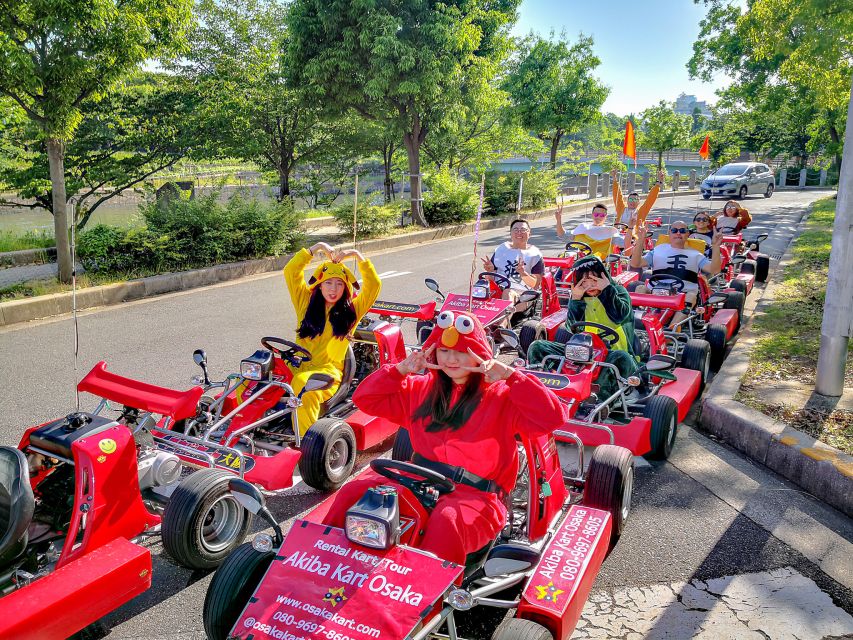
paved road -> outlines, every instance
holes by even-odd
[[[853,635],[853,523],[743,456],[691,429],[692,414],[680,431],[673,456],[666,463],[642,463],[638,469],[634,509],[625,534],[603,566],[576,638],[662,638],[711,637],[820,638]],[[259,335],[291,335],[295,323],[280,274],[274,274],[81,314],[79,319],[80,357],[76,372],[73,362],[73,326],[69,317],[0,330],[1,380],[5,392],[0,403],[0,443],[13,444],[26,426],[60,416],[74,407],[73,383],[101,358],[112,370],[164,385],[186,387],[196,371],[190,355],[195,347],[206,347],[214,375],[224,374],[256,348]],[[154,541],[154,588],[106,618],[111,638],[202,638],[200,611],[209,576],[175,567]],[[382,299],[425,302],[431,298],[422,283],[424,276],[435,277],[446,291],[466,288],[472,253],[470,237],[389,252],[372,257],[384,281]],[[807,204],[823,194],[783,192],[770,199],[750,198],[746,204],[755,217],[752,229],[773,232],[764,249],[780,256]],[[320,501],[321,495],[303,486],[270,500],[275,515],[288,522]],[[699,204],[677,199],[662,202],[656,211],[673,220],[690,216]],[[534,225],[533,242],[547,251],[559,248],[549,220]],[[483,249],[494,247],[507,234],[493,231],[482,234]]]

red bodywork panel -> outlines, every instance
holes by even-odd
[[[536,541],[545,535],[558,512],[569,496],[564,482],[554,436],[551,433],[531,439],[526,437],[522,438],[526,453],[529,467],[530,489],[528,500],[528,536],[531,541]],[[546,482],[552,495],[546,496],[543,491]]]
[[[391,316],[405,318],[411,318],[421,320],[431,320],[435,315],[436,302],[432,301],[421,305],[416,304],[400,303],[377,300],[371,308],[369,312],[383,316]]]
[[[727,333],[727,340],[730,340],[736,331],[738,322],[738,313],[736,309],[721,309],[716,311],[709,321],[709,324],[722,325],[726,327]]]
[[[755,278],[754,274],[744,273],[740,273],[734,278],[737,280],[743,282],[746,288],[746,294],[749,295],[752,291],[754,287]]]
[[[1,602],[4,615],[0,615],[0,638],[26,638],[34,640],[62,640],[82,629],[150,588],[152,563],[149,550],[121,538],[117,538],[27,586],[4,597]]]
[[[680,293],[673,295],[668,295],[664,296],[660,295],[635,293],[630,293],[631,302],[633,307],[641,307],[661,309],[683,310],[685,305],[685,293]]]
[[[105,399],[121,403],[130,407],[166,416],[171,416],[175,421],[195,416],[198,402],[204,390],[200,386],[182,392],[146,383],[121,376],[106,370],[106,363],[101,361],[79,382],[77,389],[82,392],[87,392]]]
[[[612,525],[609,513],[580,504],[572,506],[555,534],[543,551],[540,561],[524,589],[518,609],[517,617],[534,621],[548,628],[556,640],[568,640],[574,630],[595,579],[609,548]]]
[[[644,455],[651,450],[650,437],[651,421],[644,417],[633,417],[628,424],[600,423],[588,423],[571,420],[564,429],[575,433],[580,437],[585,446],[597,446],[603,444],[611,444],[610,436],[607,430],[612,431],[615,445],[624,447],[637,456]]]
[[[625,271],[613,277],[614,281],[623,286],[625,286],[630,283],[638,280],[640,274],[635,271]]]
[[[681,423],[685,418],[693,402],[700,393],[701,385],[701,372],[689,369],[679,368],[675,368],[673,372],[677,377],[677,380],[667,382],[659,391],[659,395],[671,397],[678,404],[678,419]]]
[[[566,309],[562,308],[554,313],[543,317],[541,321],[542,325],[546,328],[548,339],[552,341],[555,340],[557,330],[565,324],[567,313]]]
[[[556,269],[562,269],[567,270],[572,268],[575,258],[573,257],[543,257],[544,266]]]

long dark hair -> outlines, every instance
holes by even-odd
[[[454,383],[444,372],[439,370],[435,376],[435,381],[429,393],[424,401],[414,414],[414,419],[423,418],[432,420],[425,429],[428,433],[446,430],[456,431],[466,423],[481,400],[481,392],[482,374],[476,373],[471,374],[466,381],[460,397],[454,405],[450,406]]]
[[[298,329],[297,333],[300,338],[307,339],[315,338],[321,335],[325,329],[326,321],[326,302],[319,286],[316,286],[311,294],[305,314]],[[349,335],[356,323],[357,318],[355,310],[350,299],[349,293],[346,289],[342,296],[329,311],[328,317],[332,327],[334,336],[342,339]]]

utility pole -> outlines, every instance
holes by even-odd
[[[852,82],[844,145],[844,154],[841,164],[827,285],[816,377],[816,392],[821,395],[833,397],[841,396],[843,391],[848,345],[853,325],[853,241],[853,86]]]

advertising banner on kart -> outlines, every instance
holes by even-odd
[[[483,325],[487,325],[511,306],[512,302],[507,300],[497,299],[478,300],[474,299],[472,302],[471,312],[478,318]],[[447,297],[442,306],[442,311],[448,310],[453,311],[463,311],[467,312],[469,307],[469,299],[466,295],[450,293]]]
[[[342,529],[297,520],[260,585],[239,618],[229,637],[244,640],[263,640],[268,637],[277,640],[403,640],[462,572],[464,568],[406,547],[395,546],[388,550],[377,550],[350,543]]]

